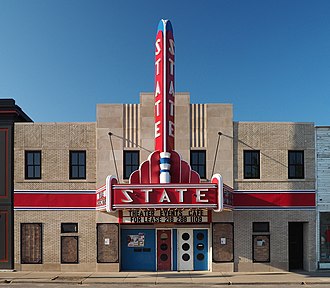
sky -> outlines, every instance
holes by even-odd
[[[176,49],[175,60],[175,91],[190,93],[191,103],[233,103],[234,121],[299,122],[313,122],[317,125],[330,125],[330,0],[178,0],[174,1],[134,0],[0,0],[0,98],[12,98],[36,122],[96,122],[96,105],[106,103],[140,103],[140,92],[154,92],[154,45],[158,24],[161,19],[169,19],[173,26]]]

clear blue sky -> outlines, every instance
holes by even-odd
[[[317,125],[330,125],[330,0],[192,0],[162,1],[146,0],[0,0],[0,98],[13,98],[35,122],[86,122],[95,121],[96,103],[139,103],[139,92],[152,92],[154,88],[154,43],[159,19],[171,19],[176,45],[176,92],[191,92],[191,103],[232,103],[234,107],[234,121],[276,121],[313,122]]]

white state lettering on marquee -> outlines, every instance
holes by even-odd
[[[159,202],[164,202],[166,199],[167,202],[171,202],[169,197],[165,189],[164,190]]]
[[[160,114],[160,106],[161,100],[159,100],[155,102],[156,110],[156,116],[159,116]]]
[[[159,121],[155,123],[155,138],[159,137],[160,135],[161,137],[160,133],[160,129],[159,125],[161,124],[161,121]]]
[[[182,203],[184,202],[184,192],[188,191],[186,190],[188,189],[176,189],[177,192],[179,192],[179,202]]]
[[[175,52],[174,49],[174,40],[173,39],[169,39],[169,45],[170,43],[169,49],[169,51],[173,56]]]
[[[197,196],[196,202],[208,202],[208,199],[201,199],[201,198],[206,196],[206,194],[201,194],[201,192],[208,192],[208,189],[196,189],[196,198]]]
[[[156,55],[157,55],[161,52],[161,48],[160,45],[161,39],[157,39],[155,44],[156,48],[155,56]]]
[[[122,202],[128,203],[133,202],[132,198],[130,197],[128,193],[133,193],[133,190],[122,190],[122,192],[127,199],[122,200]]]
[[[174,61],[170,58],[169,57],[170,67],[170,73],[173,77],[174,73]]]
[[[173,81],[170,82],[169,94],[174,94],[174,90]]]
[[[161,60],[161,58],[160,58],[155,62],[156,68],[156,75],[159,75],[160,70],[159,72],[160,69],[159,68],[160,65],[159,64]]]
[[[174,101],[170,100],[169,99],[170,107],[170,116],[174,116]]]
[[[169,136],[175,137],[174,136],[174,127],[175,127],[173,122],[171,121],[169,121],[169,129],[168,133],[169,131]]]
[[[140,191],[145,192],[145,203],[149,203],[149,192],[153,192],[153,190],[151,189],[145,189],[147,190],[142,190]]]
[[[155,97],[156,97],[161,93],[159,85],[159,83],[157,80],[155,92]]]

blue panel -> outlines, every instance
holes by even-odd
[[[159,24],[158,25],[157,32],[160,31],[164,32],[165,29],[163,20],[160,20]]]
[[[173,229],[172,235],[173,243],[172,247],[173,255],[173,270],[176,271],[177,271],[177,229]]]
[[[194,270],[208,270],[208,230],[204,229],[198,229],[194,230]]]
[[[121,271],[156,271],[156,256],[155,229],[121,229]],[[130,235],[139,235],[140,232],[144,235],[144,246],[138,247],[129,247]]]
[[[167,31],[171,31],[173,34],[173,28],[171,22],[168,20],[162,20],[164,19],[160,20],[159,24],[158,25],[157,32],[160,31],[165,32],[165,30]],[[165,26],[164,24],[165,22]]]

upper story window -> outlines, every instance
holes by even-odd
[[[70,179],[86,179],[86,151],[70,151]]]
[[[293,151],[288,151],[288,178],[291,179],[303,179],[304,177],[304,151],[297,151],[291,150]]]
[[[25,179],[41,179],[41,151],[25,151]]]
[[[244,153],[244,179],[260,179],[260,151],[256,150],[245,150]]]
[[[190,162],[192,170],[196,171],[200,176],[203,179],[207,178],[206,177],[206,151],[204,150],[192,150],[190,154]]]
[[[129,179],[130,176],[132,172],[133,172],[139,168],[139,151],[134,151],[126,150],[128,151],[124,151],[124,172],[123,170],[124,179]]]

